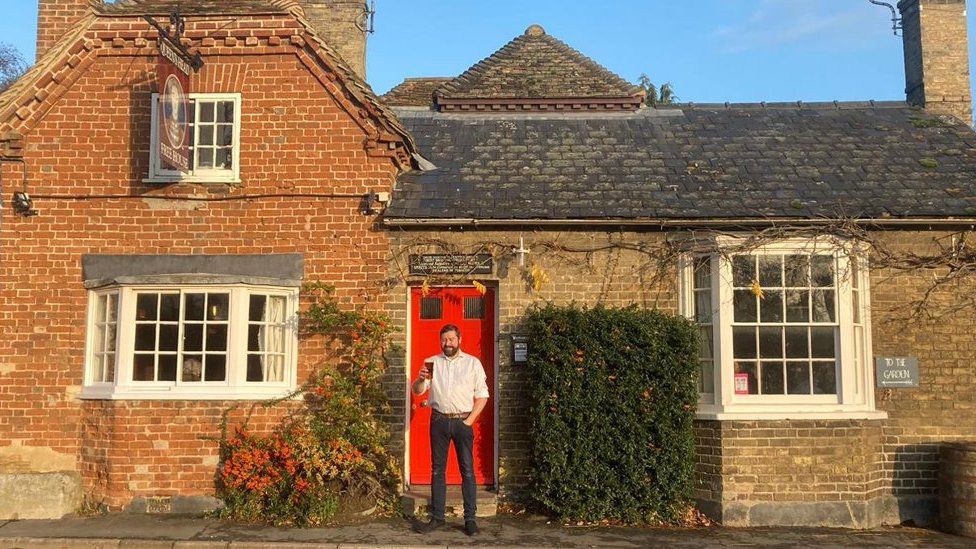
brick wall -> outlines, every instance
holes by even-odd
[[[216,459],[214,437],[219,416],[230,402],[82,402],[77,398],[83,378],[87,295],[82,285],[82,254],[242,254],[297,253],[304,255],[306,281],[320,280],[336,286],[340,302],[349,307],[384,301],[379,285],[385,275],[387,235],[359,211],[360,196],[371,190],[390,191],[397,168],[391,158],[369,155],[364,145],[368,135],[329,69],[310,63],[308,52],[285,43],[217,41],[202,49],[207,65],[193,82],[195,92],[238,92],[242,93],[241,185],[159,185],[143,183],[149,167],[150,97],[155,81],[155,57],[131,37],[117,41],[99,38],[91,44],[108,46],[76,61],[81,70],[62,74],[57,100],[37,108],[38,124],[25,135],[29,188],[40,216],[23,219],[4,207],[0,237],[0,385],[0,444],[10,456],[38,448],[76,462],[95,501],[117,508],[135,498],[177,494],[212,494]],[[299,381],[326,356],[319,340],[300,342]],[[168,201],[167,196],[217,197],[231,200],[216,202]],[[20,180],[19,166],[4,164],[3,181]],[[298,34],[282,21],[271,23],[276,32]],[[244,194],[290,196],[232,200]],[[127,195],[135,198],[97,198],[102,195]],[[309,197],[336,193],[348,198]],[[259,24],[241,17],[237,25]]]
[[[82,17],[91,12],[91,5],[101,4],[104,0],[38,0],[38,32],[36,54],[36,58],[40,59],[59,39],[69,32]]]
[[[877,390],[877,408],[890,414],[887,420],[697,421],[695,428],[697,454],[695,496],[703,510],[729,524],[785,524],[865,526],[909,520],[925,523],[933,519],[939,443],[951,440],[976,439],[976,422],[970,421],[976,402],[976,335],[971,328],[972,305],[921,323],[906,315],[910,301],[920,297],[932,279],[931,271],[902,273],[876,267],[871,272],[874,355],[919,357],[923,384],[919,389]],[[655,255],[629,250],[609,251],[616,242],[643,243],[650,251],[666,237],[662,234],[539,231],[522,233],[499,231],[430,232],[394,232],[390,277],[401,278],[406,253],[472,253],[486,246],[497,251],[496,276],[481,279],[498,287],[499,321],[498,406],[501,496],[517,498],[524,494],[531,462],[527,417],[529,403],[523,368],[511,366],[510,338],[527,306],[549,302],[624,305],[635,303],[675,313],[677,308],[675,271],[654,278]],[[941,233],[897,232],[874,235],[887,246],[918,253],[934,250]],[[532,252],[525,264],[539,263],[552,279],[539,293],[531,291],[527,272],[509,252],[522,235]],[[397,405],[397,426],[403,423],[405,374],[400,353],[389,384]],[[976,285],[952,286],[934,294],[937,302],[951,305],[965,295],[976,296]],[[399,325],[406,326],[406,287],[394,289],[388,307]]]

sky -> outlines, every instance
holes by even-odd
[[[535,24],[630,81],[635,82],[644,72],[656,83],[672,82],[680,101],[721,102],[865,100],[904,100],[904,71],[901,39],[892,34],[889,10],[860,0],[597,0],[376,0],[376,32],[369,38],[367,77],[376,92],[383,93],[407,77],[456,76]],[[28,60],[33,60],[36,29],[36,0],[4,0],[4,19],[0,26],[0,40],[16,45]],[[976,15],[969,19],[969,35],[976,38]],[[970,40],[970,57],[976,56],[976,40]]]

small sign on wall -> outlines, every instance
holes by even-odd
[[[734,389],[736,395],[746,395],[750,394],[749,387],[749,373],[736,373],[734,377]]]
[[[527,364],[528,350],[528,337],[523,335],[512,335],[512,349],[513,365],[523,365]]]
[[[876,386],[879,388],[908,388],[919,387],[919,363],[917,357],[876,357]]]

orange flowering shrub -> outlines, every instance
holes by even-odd
[[[218,476],[218,491],[225,504],[224,514],[227,518],[303,526],[327,523],[340,511],[344,496],[371,498],[380,503],[393,501],[400,482],[400,473],[395,461],[385,448],[390,434],[385,424],[376,417],[389,409],[379,384],[384,371],[383,351],[392,331],[385,317],[367,312],[352,313],[341,310],[331,297],[331,289],[316,284],[305,289],[314,295],[313,304],[302,316],[302,333],[306,335],[327,335],[332,342],[342,342],[341,351],[292,396],[301,398],[301,407],[270,434],[254,434],[241,426],[220,440],[222,461]],[[266,404],[280,404],[280,399]]]

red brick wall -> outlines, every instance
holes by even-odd
[[[378,282],[384,277],[387,240],[372,218],[358,213],[359,198],[284,197],[212,202],[103,198],[96,195],[128,195],[141,197],[335,193],[361,195],[371,190],[390,191],[397,168],[389,158],[368,156],[364,148],[365,132],[297,57],[281,47],[241,49],[242,55],[205,56],[207,64],[194,83],[195,92],[238,92],[242,93],[241,186],[143,184],[148,168],[150,127],[150,95],[154,87],[155,57],[127,55],[125,49],[98,56],[26,136],[29,187],[40,216],[23,219],[4,207],[0,237],[0,427],[0,445],[42,446],[62,455],[75,455],[94,499],[117,508],[136,496],[212,493],[216,461],[215,444],[202,438],[213,435],[225,402],[82,402],[76,398],[83,378],[87,294],[82,285],[82,254],[242,254],[303,253],[307,281],[319,280],[337,286],[339,299],[348,306],[378,298]],[[315,341],[303,341],[300,346],[299,381],[325,356]],[[4,165],[3,183],[19,179],[19,166]],[[3,190],[5,200],[12,191],[8,183]],[[78,199],[43,198],[54,194]]]

